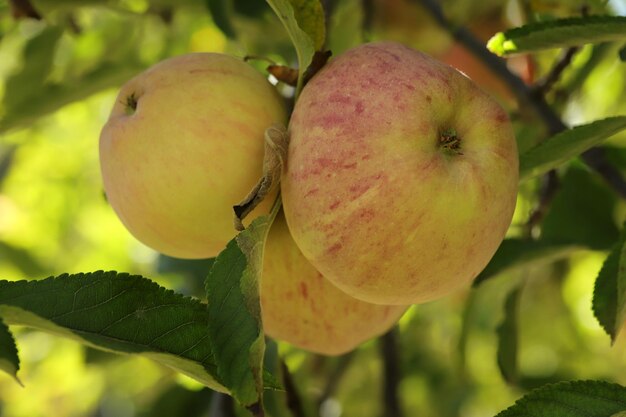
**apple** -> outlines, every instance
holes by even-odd
[[[303,254],[324,276],[349,295],[372,303],[405,305],[433,300],[467,284],[485,267],[504,237],[515,207],[518,179],[518,154],[512,126],[504,110],[469,79],[453,68],[426,55],[397,43],[382,42],[361,45],[332,60],[304,88],[296,105],[289,125],[290,141],[286,166],[283,171],[281,185],[285,216],[293,237]]]
[[[402,306],[387,306],[371,304],[352,298],[338,289],[323,277],[304,257],[291,237],[283,216],[279,214],[272,226],[266,243],[264,263],[260,289],[263,325],[266,333],[275,339],[282,340],[306,350],[327,355],[338,355],[354,349],[363,342],[383,333],[395,324],[408,307]]]
[[[196,53],[171,58],[159,63],[126,83],[122,88],[100,137],[100,163],[105,192],[109,202],[128,230],[140,241],[159,252],[178,258],[206,258],[216,256],[235,234],[232,206],[245,197],[261,176],[264,151],[264,131],[274,123],[286,123],[286,111],[283,101],[272,85],[258,72],[241,60],[227,55],[211,53]],[[269,211],[273,198],[268,198],[250,217]]]

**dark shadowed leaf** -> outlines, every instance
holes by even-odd
[[[585,125],[578,126],[560,133],[548,139],[526,152],[520,155],[520,181],[543,174],[557,167],[626,128],[626,116],[618,116],[596,121]]]
[[[264,246],[268,231],[273,219],[272,215],[255,219],[249,227],[228,243],[227,247],[217,256],[205,283],[208,302],[209,327],[208,332],[220,382],[227,387],[235,398],[246,407],[257,407],[262,403],[263,383],[263,359],[265,347],[264,336],[261,319],[258,280],[261,271]]]
[[[504,307],[504,318],[497,328],[498,344],[497,359],[498,366],[503,377],[508,383],[514,383],[517,379],[518,374],[517,369],[518,335],[518,306],[522,288],[521,286],[513,289],[509,294],[506,299]]]
[[[600,324],[611,337],[614,342],[626,319],[626,229],[624,229],[619,240],[612,249],[604,263],[595,283],[593,302],[593,307],[594,313]]]
[[[475,286],[490,278],[502,273],[509,272],[522,268],[548,263],[558,259],[565,258],[573,252],[582,248],[580,245],[562,242],[543,241],[543,240],[536,241],[528,239],[514,238],[504,240],[487,266],[477,277],[474,282]]]
[[[489,50],[499,55],[526,52],[554,48],[558,48],[626,39],[626,16],[590,16],[584,17],[560,19],[529,24],[521,27],[511,29],[497,34],[489,40],[487,46]]]
[[[41,86],[34,95],[30,96],[28,101],[14,103],[6,108],[6,113],[0,121],[0,133],[9,129],[23,127],[44,116],[51,113],[68,104],[88,97],[105,89],[120,85],[141,71],[145,67],[137,62],[127,62],[113,64],[109,63],[104,63],[94,70],[69,83],[58,85],[52,84]]]
[[[561,184],[553,200],[542,224],[542,238],[551,241],[567,242],[598,250],[608,250],[619,237],[619,228],[613,220],[613,215],[617,202],[616,196],[600,178],[583,168],[576,166],[571,166],[561,180]]]
[[[208,318],[205,305],[194,299],[182,296],[164,288],[145,278],[122,273],[100,271],[92,273],[57,276],[38,281],[0,281],[0,317],[8,324],[25,325],[59,335],[72,338],[94,347],[118,353],[137,354],[149,358],[189,376],[215,390],[226,391],[215,379],[216,371],[207,332]]]
[[[19,360],[17,348],[13,337],[10,331],[4,322],[0,318],[0,370],[12,376],[18,383],[20,382],[17,376],[17,373],[19,369]]]
[[[571,382],[563,382],[544,386],[532,391],[519,400],[512,406],[497,415],[499,417],[611,417],[616,413],[626,410],[626,388],[619,385],[600,381],[575,381]]]
[[[231,0],[204,0],[207,7],[216,26],[228,37],[232,39],[236,38],[236,31],[231,21],[232,5]]]

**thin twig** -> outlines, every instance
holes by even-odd
[[[622,198],[626,199],[626,185],[620,171],[607,160],[605,150],[602,148],[596,147],[587,151],[582,154],[582,159],[585,163],[588,166],[600,175]]]
[[[209,414],[210,417],[235,417],[234,404],[233,398],[228,395],[214,391],[210,407]]]
[[[547,75],[535,83],[534,89],[538,92],[545,95],[554,85],[559,79],[564,70],[569,66],[572,61],[574,56],[581,48],[577,46],[573,46],[562,51],[561,55],[555,64]]]
[[[532,230],[542,222],[560,186],[560,182],[556,170],[551,170],[543,176],[541,188],[539,192],[539,201],[537,206],[530,215],[526,225],[526,230],[529,237],[532,237]]]
[[[401,377],[398,356],[398,346],[396,329],[394,328],[380,338],[380,348],[384,366],[383,393],[383,401],[385,408],[383,412],[383,417],[402,417],[403,415],[399,398],[398,388]]]
[[[483,62],[492,72],[506,83],[516,98],[521,108],[528,108],[533,110],[546,127],[551,136],[568,129],[561,119],[547,103],[543,94],[527,86],[522,79],[510,71],[503,60],[490,52],[469,30],[461,27],[455,27],[445,16],[437,0],[416,0],[431,13],[440,26],[450,32],[453,37],[471,53]],[[626,199],[626,182],[620,172],[607,161],[602,150],[594,148],[585,152],[581,155],[584,162],[599,175],[622,197]]]
[[[286,393],[287,407],[292,413],[293,417],[305,417],[303,405],[301,399],[294,382],[289,370],[287,366],[284,361],[281,361],[282,376],[284,388]]]
[[[327,379],[327,383],[319,397],[318,404],[320,405],[323,403],[335,393],[338,386],[349,367],[354,357],[354,350],[348,353],[341,356],[337,358],[337,362],[336,366],[329,375]]]

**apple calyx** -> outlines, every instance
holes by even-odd
[[[125,102],[125,111],[126,115],[130,115],[134,114],[137,108],[138,102],[138,98],[133,91],[126,99]]]
[[[289,140],[289,135],[285,126],[279,125],[273,125],[265,130],[265,149],[263,165],[263,174],[257,183],[247,196],[238,204],[233,206],[234,214],[234,225],[236,230],[240,231],[244,230],[243,219],[258,206],[275,187],[280,181],[283,166],[286,160]]]
[[[461,138],[457,134],[456,130],[452,128],[444,130],[440,133],[439,138],[438,146],[445,151],[450,154],[459,155],[463,155],[460,144]]]

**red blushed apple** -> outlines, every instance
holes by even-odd
[[[235,234],[232,206],[240,201],[250,190],[262,174],[265,129],[276,123],[286,123],[286,111],[282,99],[266,79],[242,60],[222,54],[199,53],[174,57],[160,63],[126,83],[122,88],[100,138],[100,159],[104,188],[109,202],[128,230],[140,241],[158,251],[178,258],[204,258],[216,256]],[[273,199],[269,196],[251,217],[268,211]]]
[[[260,289],[263,323],[266,334],[312,352],[330,355],[342,354],[355,348],[363,342],[383,333],[395,324],[408,307],[402,306],[386,306],[367,303],[349,296],[337,288],[322,276],[304,257],[291,237],[282,213],[276,219],[271,228],[265,248],[265,257]]]
[[[287,162],[281,182],[285,216],[294,239],[304,255],[324,276],[349,295],[372,303],[405,305],[433,300],[469,283],[486,265],[501,242],[511,221],[516,199],[518,176],[518,157],[516,143],[510,122],[504,110],[469,79],[451,67],[426,55],[396,43],[372,43],[355,48],[331,61],[306,85],[296,105],[289,125],[290,139]]]

